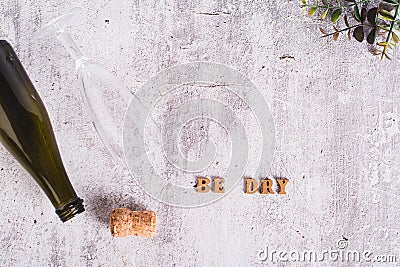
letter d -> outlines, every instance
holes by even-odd
[[[262,261],[266,261],[268,258],[268,248],[266,247],[263,249],[258,251],[257,254],[259,260]]]

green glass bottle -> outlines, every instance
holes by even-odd
[[[59,217],[64,222],[84,211],[83,200],[78,197],[71,184],[64,168],[58,149],[50,121],[45,107],[22,65],[10,44],[4,40],[0,40],[0,139],[3,144],[8,150],[23,166],[33,177],[44,191],[54,206]]]

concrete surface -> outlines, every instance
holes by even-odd
[[[48,109],[67,170],[78,194],[85,199],[86,212],[68,223],[60,223],[50,203],[37,185],[4,148],[0,146],[0,241],[0,266],[251,266],[271,263],[258,261],[257,251],[264,248],[291,251],[336,249],[338,240],[348,239],[348,249],[360,251],[369,250],[377,254],[395,254],[400,262],[399,229],[398,225],[400,202],[398,191],[400,170],[399,100],[398,55],[391,61],[380,61],[369,54],[365,44],[347,41],[343,35],[336,44],[320,38],[317,22],[301,17],[297,1],[56,1],[2,0],[0,4],[0,30],[12,43]],[[75,5],[84,9],[82,19],[71,28],[74,38],[83,52],[107,67],[131,88],[138,88],[162,69],[178,64],[201,60],[225,64],[238,70],[252,80],[262,92],[270,106],[276,127],[276,151],[269,175],[281,176],[290,179],[286,196],[245,195],[240,183],[231,194],[213,204],[195,209],[174,208],[158,202],[143,192],[136,184],[112,159],[96,135],[82,104],[72,62],[62,47],[54,40],[37,44],[30,41],[31,34],[45,23]],[[137,238],[112,239],[108,227],[108,216],[113,207],[122,207],[156,210],[158,218],[158,235],[152,239]],[[348,266],[358,263],[324,262],[313,265]],[[364,263],[360,265],[373,266],[377,263]]]

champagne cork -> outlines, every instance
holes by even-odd
[[[113,237],[125,237],[133,235],[136,236],[140,236],[149,238],[154,236],[156,233],[156,216],[155,212],[146,210],[144,211],[132,211],[126,208],[116,208],[111,212],[110,217],[110,227],[111,233]]]

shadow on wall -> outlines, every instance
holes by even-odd
[[[114,208],[128,208],[132,210],[144,210],[146,209],[144,205],[139,203],[135,197],[125,193],[125,194],[113,192],[107,192],[103,190],[94,191],[92,195],[85,198],[85,206],[87,214],[92,217],[103,225],[109,226],[110,214]]]

